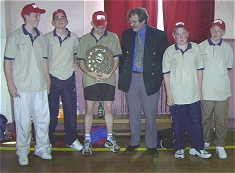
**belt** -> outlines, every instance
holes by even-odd
[[[138,74],[143,74],[143,72],[135,71],[132,72]]]

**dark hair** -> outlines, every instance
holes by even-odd
[[[145,24],[149,23],[148,22],[148,14],[146,9],[144,8],[136,7],[138,8],[131,9],[128,13],[128,18],[131,18],[131,16],[137,15],[138,17],[139,22],[143,22],[141,21],[145,20]]]

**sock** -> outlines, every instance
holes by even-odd
[[[91,141],[91,137],[90,134],[85,134],[85,140],[87,140]]]
[[[113,137],[113,134],[107,134],[107,140],[111,141],[110,140],[112,139],[109,139]]]

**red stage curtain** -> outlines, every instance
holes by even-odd
[[[138,7],[146,8],[147,11],[149,15],[149,20],[148,24],[152,26],[157,27],[157,23],[158,5],[158,0],[104,0],[104,10],[107,14],[108,18],[108,22],[107,29],[117,34],[120,39],[121,39],[121,35],[123,31],[131,27],[128,21],[127,14],[128,11],[133,8]]]
[[[189,40],[198,43],[206,39],[210,36],[210,31],[209,31],[211,24],[214,19],[214,12],[215,0],[179,0],[175,1],[171,0],[163,0],[163,9],[164,27],[168,37],[169,45],[173,44],[174,40],[172,36],[173,25],[177,22],[180,21],[184,22],[187,27],[189,31]]]

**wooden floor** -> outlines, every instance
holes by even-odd
[[[218,158],[215,152],[215,146],[211,146],[208,150],[212,153],[212,157],[209,159],[202,159],[188,154],[188,147],[186,150],[185,159],[175,159],[173,150],[158,149],[160,153],[159,157],[151,157],[146,151],[144,142],[144,138],[142,138],[139,150],[131,154],[124,154],[125,147],[129,145],[129,136],[117,136],[116,139],[121,148],[121,153],[113,153],[106,148],[102,147],[94,147],[92,156],[84,156],[79,152],[74,151],[70,148],[67,148],[65,145],[59,148],[53,148],[52,152],[53,160],[43,160],[33,154],[35,142],[31,141],[32,147],[29,156],[30,164],[27,166],[20,166],[17,159],[15,147],[15,144],[0,144],[1,173],[26,172],[36,172],[47,173],[58,172],[56,173],[83,172],[107,172],[111,173],[120,172],[124,172],[129,173],[136,172],[173,173],[186,173],[198,172],[223,173],[227,172],[231,173],[235,173],[235,143],[234,138],[235,134],[235,130],[231,129],[228,134],[226,151],[228,152],[228,157],[225,161]],[[58,136],[62,140],[64,136]]]

